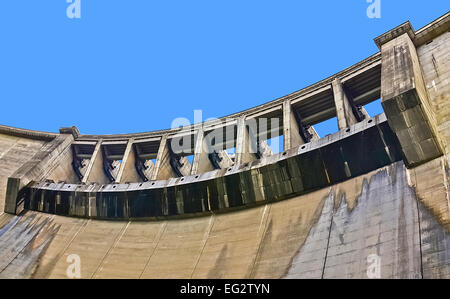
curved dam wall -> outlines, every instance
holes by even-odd
[[[380,257],[382,278],[450,278],[450,244],[448,210],[442,211],[448,202],[446,158],[439,158],[413,170],[407,170],[401,161],[333,186],[291,199],[239,211],[186,219],[158,221],[102,221],[58,216],[29,211],[19,217],[7,214],[0,215],[0,277],[65,278],[68,266],[67,257],[76,253],[81,259],[81,278],[293,278],[367,278],[368,257],[374,253]]]
[[[449,79],[450,17],[448,13],[416,32],[408,21],[374,40],[381,51],[331,77],[285,97],[230,116],[231,122],[220,120],[187,128],[123,135],[83,135],[75,128],[61,128],[59,133],[48,133],[0,126],[0,278],[66,278],[74,257],[79,257],[81,278],[444,278],[450,278],[450,147],[450,90]],[[282,126],[274,132],[266,128],[270,137],[282,135],[284,148],[278,155],[267,151],[263,139],[256,154],[248,152],[252,133],[259,141],[266,132],[252,132],[246,128],[246,123],[264,117],[278,117]],[[236,136],[226,141],[237,148],[235,157],[228,156],[223,148],[211,155],[202,152],[207,135],[215,128],[230,128]],[[169,142],[182,135],[192,137],[193,163],[172,151]],[[319,138],[313,127],[316,123],[337,116],[339,133]],[[362,106],[380,98],[385,113],[371,118]]]

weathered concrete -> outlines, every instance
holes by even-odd
[[[102,144],[102,140],[99,140],[96,145],[85,174],[82,181],[83,183],[87,183],[96,182],[102,184],[109,183],[109,182],[103,171],[103,155],[101,149]]]
[[[161,138],[159,147],[157,155],[156,162],[153,168],[151,179],[151,180],[155,180],[161,177],[159,173],[162,166],[161,166],[167,145],[167,135],[163,135]]]
[[[349,68],[302,90],[263,105],[217,120],[186,128],[134,134],[93,136],[80,134],[76,128],[61,128],[59,134],[38,132],[0,126],[0,207],[9,213],[0,213],[0,278],[66,278],[69,264],[67,258],[75,253],[81,259],[81,278],[368,278],[375,258],[380,264],[380,278],[450,278],[450,212],[449,89],[449,46],[450,13],[417,31],[406,23],[377,38],[380,52]],[[234,165],[224,150],[217,153],[222,159],[219,169],[213,169],[208,155],[200,150],[206,146],[204,133],[223,126],[237,130],[237,136],[231,136],[224,148],[237,147]],[[283,129],[271,133],[272,138],[283,133],[285,151],[273,156],[264,138],[254,139],[262,133],[248,130],[246,122],[268,116],[282,117]],[[195,153],[193,166],[182,156],[179,178],[170,163],[170,139],[183,135],[200,136],[192,147]],[[377,99],[381,95],[386,114],[363,120],[351,110],[350,103],[362,105]],[[338,117],[340,131],[319,140],[311,125],[334,116]],[[136,169],[138,157],[151,167],[145,170],[149,182],[143,182]],[[301,138],[295,115],[314,137],[308,143]],[[103,158],[118,166],[111,173],[115,181],[111,184],[105,173]],[[259,160],[250,150],[252,140],[260,142]],[[76,175],[80,160],[88,161],[87,165]],[[133,151],[135,143],[140,143],[140,153]],[[76,144],[81,148],[80,154],[72,148]],[[109,153],[102,152],[102,145],[107,146]],[[114,218],[121,221],[97,220]]]
[[[291,102],[292,101],[288,100],[283,103],[283,122],[284,150],[287,150],[294,147],[299,146],[305,143],[299,132],[299,127],[294,115],[294,112],[292,111]]]
[[[256,160],[256,158],[250,146],[251,143],[247,124],[246,123],[245,117],[241,117],[238,121],[237,137],[236,142],[236,164],[238,165],[247,163]]]
[[[450,74],[450,61],[448,51],[450,47],[450,32],[447,31],[434,39],[418,48],[417,52],[422,70],[426,89],[429,95],[430,105],[434,115],[438,133],[441,137],[442,144],[445,148],[446,152],[449,152],[450,138],[450,84],[449,80]]]
[[[283,102],[283,139],[284,143],[283,145],[283,149],[286,150],[299,146],[306,143],[301,136],[299,132],[299,125],[294,114],[291,103],[291,100],[287,100]],[[312,140],[316,140],[320,139],[320,138],[312,125],[307,131],[312,135]]]
[[[340,80],[336,78],[333,82],[332,85],[336,110],[339,131],[340,130],[347,128],[354,124],[355,124],[359,121],[355,115],[350,102],[351,101],[346,94],[343,86]],[[361,108],[361,112],[364,118],[370,118],[368,114],[362,106]]]
[[[389,122],[396,134],[402,146],[407,165],[410,166],[415,166],[435,158],[442,154],[442,148],[436,127],[435,114],[431,109],[427,90],[425,88],[422,72],[415,46],[412,41],[410,35],[411,27],[407,23],[398,28],[397,37],[384,43],[380,43],[382,56],[382,103]]]
[[[8,177],[12,176],[16,170],[21,167],[32,158],[47,141],[30,139],[23,138],[1,134],[0,135],[0,210],[0,214],[2,214],[4,210],[5,197],[6,193],[6,188]]]
[[[357,123],[357,119],[353,113],[348,99],[344,92],[341,82],[337,79],[335,79],[332,84],[337,115],[338,126],[339,130],[347,128],[356,123]]]
[[[295,198],[237,212],[180,220],[140,222],[133,221],[115,222],[71,218],[28,212],[23,216],[16,217],[6,214],[0,216],[0,245],[5,248],[11,248],[13,255],[0,254],[0,265],[9,265],[0,269],[0,277],[41,277],[64,278],[69,264],[66,260],[70,254],[78,254],[81,259],[81,272],[83,278],[244,278],[305,277],[318,278],[339,277],[366,278],[368,254],[378,254],[381,259],[381,278],[450,277],[449,231],[439,225],[435,214],[426,208],[410,180],[411,172],[400,161],[387,167],[328,188]],[[440,158],[424,165],[440,168]],[[415,175],[430,175],[419,171]],[[23,232],[27,226],[30,232]]]
[[[141,179],[138,174],[135,165],[136,161],[135,152],[133,149],[133,145],[134,139],[130,139],[128,143],[125,151],[123,157],[116,179],[116,183],[138,182],[142,180]]]
[[[191,171],[190,175],[194,175],[200,173],[206,172],[214,169],[212,169],[203,165],[202,166],[204,167],[200,167],[200,164],[202,160],[208,163],[208,159],[206,155],[207,153],[204,149],[204,134],[202,129],[199,129],[196,134],[195,142],[194,155]]]
[[[339,132],[328,137],[278,154],[269,156],[263,154],[260,160],[237,167],[218,170],[203,174],[170,179],[163,181],[123,184],[109,184],[101,186],[100,190],[93,189],[93,185],[61,184],[46,182],[35,183],[24,189],[22,198],[26,209],[66,215],[90,217],[102,219],[127,219],[215,212],[232,207],[247,206],[289,198],[325,187],[371,171],[400,160],[401,156],[398,143],[383,114],[371,119],[366,120],[348,128],[349,132]],[[96,198],[97,212],[93,214],[87,208],[87,196]],[[368,161],[367,156],[374,157]],[[70,212],[75,211],[75,215]]]
[[[66,167],[61,163],[61,159],[67,161],[67,157],[65,154],[70,148],[70,143],[74,140],[72,135],[65,134],[61,134],[51,141],[43,145],[36,154],[19,168],[13,175],[8,178],[8,186],[5,198],[5,211],[14,214],[21,211],[18,207],[17,202],[17,197],[20,189],[24,187],[32,181],[40,181],[50,177],[55,168],[62,167]]]

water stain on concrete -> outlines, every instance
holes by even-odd
[[[38,265],[40,257],[44,254],[60,227],[54,224],[52,218],[47,216],[40,217],[34,215],[15,216],[5,225],[0,230],[0,252],[3,252],[0,256],[0,278],[28,278],[32,276]]]
[[[362,182],[361,194],[355,198],[354,202],[348,200],[341,185],[338,193],[339,205],[334,204],[334,209],[329,209],[334,198],[330,195],[318,222],[313,227],[306,241],[299,250],[287,272],[286,278],[343,278],[367,278],[367,257],[371,254],[378,254],[381,259],[381,273],[383,278],[414,278],[421,277],[421,263],[419,222],[417,208],[417,199],[413,189],[408,184],[406,178],[406,170],[402,164],[396,163],[364,178]],[[321,270],[320,264],[324,265]]]

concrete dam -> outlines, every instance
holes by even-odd
[[[366,59],[330,77],[298,91],[259,106],[218,119],[183,127],[152,132],[114,135],[82,135],[76,127],[61,128],[58,134],[0,126],[0,278],[71,278],[73,260],[78,261],[79,271],[75,278],[427,278],[450,278],[450,12],[420,29],[415,30],[408,21],[374,39],[379,51]],[[328,136],[318,136],[313,125],[336,117],[339,131]],[[384,113],[370,116],[363,106],[380,99]],[[268,145],[271,138],[282,138],[283,150],[275,154]]]

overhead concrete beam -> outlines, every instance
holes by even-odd
[[[306,123],[319,123],[323,121],[323,119],[326,119],[334,117],[336,113],[336,109],[334,105],[332,105],[334,106],[327,109],[323,109],[321,112],[319,112],[310,116],[308,116],[303,119],[302,120]]]
[[[381,91],[381,87],[377,87],[360,95],[354,98],[353,100],[355,104],[359,104],[358,103],[367,99],[373,98],[378,96],[379,98]]]

